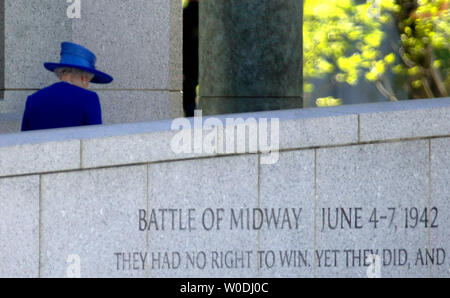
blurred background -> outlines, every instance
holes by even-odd
[[[450,17],[448,0],[303,0],[303,107],[319,107],[371,102],[447,97],[450,91]],[[196,103],[198,84],[198,47],[199,5],[198,0],[182,0],[184,13],[184,108],[186,116],[193,116]]]

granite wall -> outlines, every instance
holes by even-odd
[[[105,86],[92,84],[90,88],[99,94],[103,110],[103,119],[106,124],[149,121],[183,116],[182,99],[182,13],[181,0],[81,0],[81,18],[70,19],[66,13],[70,4],[65,1],[32,0],[2,0],[0,6],[0,83],[0,88],[3,92],[0,97],[0,133],[16,132],[20,130],[20,124],[27,96],[39,89],[56,82],[57,78],[43,67],[44,62],[59,61],[60,45],[62,41],[71,41],[82,44],[92,50],[97,56],[97,68],[110,74],[116,79],[113,83]]]
[[[0,277],[352,277],[449,277],[450,121],[450,98],[437,99],[243,114],[222,115],[216,119],[216,123],[228,118],[257,119],[258,123],[266,119],[279,119],[279,157],[277,163],[263,164],[264,151],[233,153],[223,150],[224,143],[217,141],[213,152],[174,153],[170,144],[181,133],[202,135],[202,140],[223,136],[231,124],[180,130],[171,129],[172,121],[165,121],[40,131],[0,136]],[[197,119],[188,119],[192,125]]]

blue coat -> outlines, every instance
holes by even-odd
[[[76,86],[66,82],[58,82],[33,94],[28,97],[22,123],[22,131],[49,129],[78,126],[102,124],[101,108],[99,98],[96,93]]]

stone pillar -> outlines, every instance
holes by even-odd
[[[95,91],[100,95],[104,124],[149,121],[179,117],[183,116],[182,95],[182,5],[180,0],[81,0],[81,18],[70,19],[66,13],[70,4],[66,1],[30,0],[1,0],[0,15],[4,14],[0,39],[0,53],[4,53],[4,66],[0,72],[0,87],[5,91],[0,101],[0,133],[16,131],[20,128],[20,123],[27,96],[37,90],[56,82],[57,78],[43,67],[43,63],[49,61],[59,61],[60,43],[64,41],[72,41],[90,48],[97,56],[97,67],[113,76],[116,80],[110,85],[91,85],[90,89]],[[2,125],[2,120],[9,119],[15,119],[15,125]]]
[[[4,98],[4,82],[5,84],[4,75],[5,66],[4,64],[5,60],[4,53],[4,46],[5,26],[5,11],[4,6],[5,4],[3,0],[0,0],[0,100]]]
[[[200,107],[205,115],[270,110],[296,108],[302,108],[302,26],[303,0],[206,0],[200,2],[199,28],[200,32],[199,50],[200,64],[199,74],[200,96]]]

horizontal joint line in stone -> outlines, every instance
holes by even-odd
[[[366,145],[383,144],[397,143],[404,142],[408,142],[422,140],[430,140],[437,139],[450,138],[450,135],[443,135],[439,136],[420,137],[406,138],[399,138],[395,139],[377,140],[360,142],[356,143],[357,142],[337,144],[327,145],[321,145],[300,147],[282,148],[277,152],[287,152],[301,150],[311,150],[318,149],[335,148]],[[260,152],[259,154],[265,154]]]
[[[183,158],[176,158],[133,163],[108,165],[95,167],[88,167],[68,169],[66,170],[42,172],[34,172],[22,174],[8,175],[4,176],[0,175],[0,179],[7,178],[11,178],[28,176],[54,174],[76,172],[90,170],[95,170],[115,168],[138,166],[171,162],[187,161],[208,159],[226,157],[235,156],[252,155],[257,154],[259,155],[267,153],[259,152],[251,153],[247,152],[241,153],[223,154],[223,153],[214,155]],[[352,146],[367,145],[402,142],[408,141],[429,140],[443,138],[450,138],[450,135],[444,135],[442,136],[420,137],[399,139],[383,140],[372,141],[357,143],[336,144],[330,145],[324,145],[289,148],[283,148],[278,151],[279,153],[300,150],[307,150],[331,148],[346,147]]]
[[[204,159],[220,158],[225,157],[235,156],[250,155],[261,154],[258,152],[256,153],[244,153],[224,154],[208,156],[193,157],[176,159],[171,159],[151,161],[122,164],[109,165],[93,167],[74,168],[70,169],[52,171],[42,172],[35,172],[23,174],[19,174],[4,176],[0,175],[0,179],[11,178],[40,175],[46,175],[68,173],[79,172],[84,171],[97,170],[117,168],[130,167],[140,166],[154,164],[173,162],[188,161]]]
[[[103,89],[91,89],[89,90],[96,91],[147,91],[166,92],[182,92],[182,90],[161,89],[151,89],[141,88],[143,89],[137,88],[122,88],[124,89],[119,88],[115,88],[109,89],[110,88],[105,88]]]

